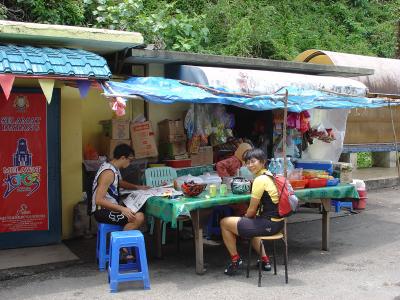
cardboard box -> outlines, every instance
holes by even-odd
[[[102,135],[101,142],[101,154],[106,156],[111,159],[113,158],[113,154],[114,150],[117,145],[124,144],[131,145],[131,140],[127,139],[110,139],[109,137],[103,136]]]
[[[182,155],[187,153],[186,148],[186,143],[184,140],[183,142],[165,143],[160,143],[159,148],[160,156],[165,159],[168,159],[173,158],[179,155]]]
[[[202,159],[203,165],[212,164],[213,164],[213,148],[214,147],[210,146],[199,147],[199,152],[201,153],[202,157]]]
[[[128,120],[121,120],[113,119],[111,120],[105,120],[98,122],[102,125],[103,129],[103,135],[111,139],[130,139],[130,121]]]
[[[184,132],[183,120],[170,120],[166,119],[158,123],[159,130],[159,134],[160,142],[178,142],[186,140],[186,136]]]
[[[186,142],[187,138],[186,135],[170,135],[166,136],[162,135],[159,135],[160,144],[161,143],[165,143],[182,142]]]
[[[140,158],[153,157],[158,156],[158,151],[156,145],[154,131],[153,133],[151,122],[147,121],[142,123],[134,123],[130,125],[131,138],[132,142],[132,146],[135,152],[135,158],[139,159]]]
[[[192,166],[199,166],[203,164],[202,155],[198,153],[196,154],[191,154],[190,157],[192,162]]]
[[[196,154],[191,154],[190,157],[192,161],[192,166],[205,165],[213,164],[213,150],[212,146],[206,146],[202,147],[199,147],[199,152]]]

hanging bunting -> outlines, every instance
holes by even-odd
[[[13,84],[15,77],[14,75],[2,74],[0,74],[0,84],[4,93],[6,99],[8,100],[10,95]]]
[[[55,80],[53,79],[40,79],[38,80],[44,94],[49,105],[51,102],[53,92],[54,84]]]
[[[86,97],[91,86],[91,81],[87,80],[78,80],[77,83],[78,88],[80,93],[80,97],[83,98],[85,98]]]

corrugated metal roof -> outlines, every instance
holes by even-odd
[[[94,53],[79,49],[75,49],[40,47],[9,45],[0,45],[0,73],[8,73],[24,75],[30,75],[43,76],[50,75],[57,76],[80,77],[100,79],[107,79],[111,78],[111,72],[104,58]]]

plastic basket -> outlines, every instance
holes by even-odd
[[[307,184],[308,188],[314,188],[325,187],[327,184],[327,179],[317,178],[313,179],[309,179]]]
[[[301,189],[305,188],[307,180],[301,179],[299,180],[289,180],[290,183],[293,189]]]

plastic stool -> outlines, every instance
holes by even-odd
[[[333,200],[332,198],[331,203],[331,205],[335,206],[335,211],[336,213],[340,212],[341,208],[344,207],[349,208],[351,212],[353,209],[353,207],[352,202],[345,202],[337,200]]]
[[[105,270],[107,261],[109,261],[109,254],[107,244],[107,235],[112,232],[116,231],[120,231],[123,230],[123,226],[103,223],[98,223],[97,240],[96,252],[96,256],[98,263],[99,268],[100,272]]]
[[[144,289],[150,289],[150,283],[148,269],[146,252],[144,238],[141,232],[136,230],[112,232],[110,242],[110,261],[108,269],[108,276],[111,292],[117,292],[119,282],[136,281],[138,280],[143,281]],[[136,261],[134,263],[120,264],[119,259],[121,248],[134,248]]]
[[[211,216],[209,218],[207,224],[207,239],[210,239],[212,235],[221,236],[220,220],[224,217],[232,216],[233,214],[233,210],[231,207],[227,206],[218,206],[214,208],[214,209]]]

